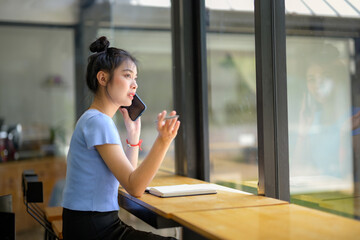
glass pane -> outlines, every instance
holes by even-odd
[[[110,28],[100,28],[98,31],[98,36],[103,35],[108,36],[113,46],[125,49],[134,55],[139,60],[138,79],[138,94],[148,107],[142,116],[142,124],[141,137],[143,140],[142,149],[144,150],[140,152],[140,161],[146,156],[155,140],[157,136],[157,132],[155,122],[157,114],[164,110],[173,111],[172,68],[172,67],[170,17],[170,0],[165,1],[129,1],[115,1],[111,9],[112,13],[112,20]],[[162,169],[175,172],[174,151],[174,142],[173,142],[161,166]],[[120,132],[120,136],[126,136],[126,133],[122,123],[122,118],[119,113],[117,120]],[[121,138],[125,142],[125,137]]]
[[[287,13],[298,14],[307,14],[305,15],[311,14],[311,12],[309,8],[300,0],[287,0],[285,8]]]
[[[12,193],[14,210],[21,224],[16,223],[16,235],[30,236],[36,227],[43,228],[24,210],[21,190],[13,186],[21,184],[18,174],[27,166],[39,174],[44,186],[44,205],[55,204],[48,199],[55,199],[56,204],[61,204],[61,184],[56,186],[58,180],[64,180],[66,168],[66,156],[77,118],[76,109],[87,108],[91,99],[86,93],[85,74],[89,52],[88,47],[99,35],[107,35],[112,45],[128,50],[136,56],[139,61],[139,94],[149,107],[143,116],[142,126],[143,150],[141,157],[145,156],[156,137],[155,120],[158,112],[164,109],[172,111],[172,83],[170,13],[170,0],[148,1],[141,0],[89,1],[62,1],[58,0],[46,1],[40,0],[26,1],[14,0],[12,1],[1,1],[0,6],[0,161],[1,168],[0,177],[0,195]],[[172,145],[162,166],[173,171],[174,167],[173,147]],[[145,229],[144,224],[132,223],[135,228]],[[119,116],[118,128],[124,129]],[[125,140],[125,134],[121,132],[122,140]],[[127,217],[128,221],[134,221],[132,217]],[[14,161],[8,164],[3,161]]]
[[[346,1],[342,0],[327,0],[328,4],[334,8],[337,13],[341,16],[346,17],[344,16],[354,17],[358,16],[358,14],[354,8],[354,7],[347,3]]]
[[[303,0],[303,2],[311,11],[313,13],[316,15],[323,15],[332,16],[336,16],[336,13],[332,7],[327,4],[327,2],[320,0],[312,1],[314,0]]]
[[[253,193],[257,192],[258,171],[257,156],[257,129],[256,104],[255,50],[253,12],[253,5],[246,4],[242,9],[233,1],[206,1],[206,5],[210,7],[209,14],[209,24],[207,32],[208,76],[209,81],[208,85],[210,160],[211,166],[209,179],[213,182]]]
[[[0,147],[1,151],[0,162],[52,155],[66,155],[73,128],[75,107],[74,102],[74,78],[75,74],[74,63],[74,29],[28,26],[19,26],[0,26],[0,49],[1,53],[0,58],[0,106],[0,123],[2,143],[7,139],[11,143]]]
[[[358,58],[359,50],[358,29],[348,24],[342,25],[343,21],[348,21],[349,16],[334,18],[329,18],[327,13],[314,10],[321,4],[326,4],[321,0],[311,1],[312,10],[321,16],[316,19],[309,15],[287,15],[287,68],[288,90],[289,147],[290,169],[290,184],[291,202],[353,218],[360,217],[359,174],[358,141],[359,136],[358,123],[360,112],[358,96],[358,66],[354,60]],[[339,5],[333,4],[338,1],[327,1],[328,7],[331,6],[332,11],[340,13],[345,9],[338,9]],[[292,1],[286,1],[287,8],[291,8]],[[350,9],[350,6],[345,0],[342,4],[346,4]],[[354,20],[358,21],[358,14]]]
[[[347,0],[347,1],[351,7],[352,7],[358,12],[360,12],[360,1],[356,0]]]
[[[38,175],[43,185],[43,206],[50,206],[61,205],[61,186],[66,173],[66,156],[75,122],[75,53],[76,49],[75,42],[77,18],[76,12],[78,3],[74,1],[23,1],[0,1],[0,196],[11,194],[13,210],[16,216],[15,226],[17,239],[40,239],[44,238],[44,229],[24,208],[24,202],[21,184],[21,175],[24,170],[31,169]]]

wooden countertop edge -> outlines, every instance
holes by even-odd
[[[119,189],[119,194],[120,194],[124,197],[125,197],[134,202],[150,210],[163,217],[170,219],[171,215],[159,210],[151,205],[146,203],[138,198],[134,197],[127,193],[123,191],[120,191]],[[149,193],[145,193],[143,194],[147,194]]]

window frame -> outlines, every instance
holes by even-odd
[[[285,11],[284,0],[255,0],[255,34],[257,94],[258,130],[259,194],[289,201],[289,169],[287,119],[286,58],[285,41]],[[205,0],[198,1],[184,0],[172,0],[171,9],[172,14],[173,68],[174,104],[176,109],[181,115],[182,126],[176,139],[175,150],[176,173],[208,181],[210,172],[209,153],[207,82],[206,49],[206,26],[207,16],[205,8]]]

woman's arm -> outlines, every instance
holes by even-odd
[[[130,147],[132,148],[127,147],[125,151],[126,156],[134,169],[136,169],[138,164],[139,148],[140,147]],[[131,142],[130,142],[131,144],[133,143]],[[137,143],[139,142],[138,140]]]
[[[125,125],[127,132],[127,139],[130,144],[136,144],[138,143],[140,138],[141,124],[141,118],[138,118],[135,122],[130,119],[128,111],[124,108],[119,108],[119,110],[123,116]],[[130,147],[132,148],[127,147],[125,151],[125,153],[127,157],[134,169],[137,167],[138,161],[139,151],[139,147]]]
[[[136,197],[140,197],[144,193],[145,189],[152,180],[160,166],[171,143],[177,134],[180,124],[180,122],[176,119],[171,119],[164,122],[164,118],[166,114],[166,110],[158,115],[158,124],[157,122],[158,135],[149,153],[141,164],[137,168],[132,165],[127,157],[134,157],[138,152],[137,148],[129,148],[126,156],[120,145],[108,144],[96,146],[96,148],[111,171],[128,193]],[[176,115],[175,110],[169,115]]]

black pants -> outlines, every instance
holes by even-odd
[[[125,224],[119,219],[117,211],[107,212],[76,211],[63,208],[63,236],[64,240],[99,240],[135,240],[144,239],[155,240],[176,239],[171,237],[164,237],[148,232],[139,231]]]

